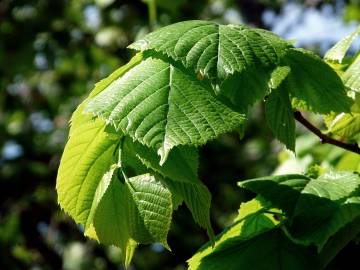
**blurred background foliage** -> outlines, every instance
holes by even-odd
[[[227,0],[38,0],[0,0],[0,269],[122,269],[118,248],[100,246],[82,235],[82,229],[60,210],[57,204],[55,186],[57,169],[68,132],[68,122],[72,112],[91,89],[95,83],[129,60],[133,52],[125,48],[128,44],[152,30],[174,22],[191,19],[207,19],[225,23],[244,23],[272,30],[285,38],[295,40],[297,46],[302,46],[322,54],[339,39],[353,31],[360,20],[360,0],[343,1]],[[317,169],[317,165],[328,168],[360,170],[360,157],[328,145],[321,145],[315,137],[298,126],[297,156],[284,150],[264,124],[263,106],[259,104],[251,112],[243,140],[235,133],[225,135],[201,149],[200,176],[213,194],[212,221],[217,234],[230,223],[240,203],[253,196],[235,187],[238,180],[278,173],[303,172]],[[169,242],[173,252],[165,251],[160,245],[140,246],[130,269],[186,269],[185,261],[207,240],[206,234],[195,225],[189,212],[183,207],[175,212]],[[354,241],[336,259],[328,269],[340,269],[345,260],[355,260],[360,251],[359,247]],[[307,115],[321,127],[322,123],[318,117]],[[359,42],[354,44],[353,51],[359,48]]]

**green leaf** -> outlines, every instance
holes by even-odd
[[[103,175],[110,169],[110,166],[116,163],[113,154],[120,136],[106,133],[105,130],[105,122],[100,119],[93,119],[92,114],[85,114],[84,110],[90,98],[95,96],[102,91],[117,78],[136,65],[142,60],[142,54],[137,54],[125,65],[114,72],[109,76],[98,83],[89,95],[78,107],[73,114],[70,122],[71,126],[69,133],[69,139],[65,147],[59,168],[56,187],[58,194],[58,200],[61,207],[75,219],[75,221],[84,225],[92,223],[88,220],[91,208],[96,209],[96,206],[92,206],[97,188],[101,188],[100,186]],[[99,201],[102,195],[98,197]]]
[[[110,184],[101,199],[97,207],[93,220],[94,231],[95,231],[97,240],[101,243],[107,245],[114,245],[120,247],[122,251],[122,255],[125,265],[129,265],[130,262],[137,244],[131,237],[131,230],[130,226],[137,226],[134,224],[130,223],[130,215],[135,213],[128,211],[129,204],[133,203],[129,199],[130,197],[126,185],[122,184],[117,177],[113,177]]]
[[[113,155],[117,145],[118,137],[113,135],[109,135],[104,131],[105,125],[101,119],[97,119],[81,123],[77,127],[73,132],[66,145],[61,161],[58,173],[56,187],[58,195],[58,201],[63,210],[73,217],[77,223],[86,224],[97,187],[103,176],[110,168],[110,166],[116,162]]]
[[[280,142],[284,143],[286,147],[290,150],[295,151],[295,120],[293,114],[293,110],[291,106],[291,102],[289,98],[289,94],[286,89],[286,88],[282,86],[277,86],[279,87],[272,91],[265,103],[265,107],[266,119],[267,123],[275,136]]]
[[[340,78],[333,69],[314,54],[304,50],[298,49],[290,49],[284,59],[284,65],[288,65],[291,69],[291,71],[284,82],[284,85],[288,90],[292,98],[293,107],[323,114],[327,114],[331,112],[346,112],[350,110],[351,101],[346,94],[345,88]]]
[[[272,71],[270,80],[269,85],[271,89],[277,89],[285,79],[287,77],[291,70],[290,67],[286,66],[278,66]]]
[[[89,121],[92,119],[92,115],[84,113],[84,110],[88,103],[89,99],[95,96],[109,86],[113,81],[117,79],[121,76],[126,72],[135,66],[140,63],[143,58],[142,53],[138,53],[132,58],[130,60],[127,64],[119,68],[107,77],[95,84],[95,88],[91,92],[87,98],[80,104],[74,112],[71,118],[70,122],[70,126],[69,137],[77,127],[77,126]]]
[[[360,27],[358,27],[356,31],[349,35],[345,37],[337,43],[325,54],[324,59],[330,61],[336,61],[341,63],[352,43],[357,37],[360,33]]]
[[[320,251],[326,243],[328,239],[340,229],[360,216],[360,199],[359,195],[360,179],[359,174],[345,173],[336,173],[326,174],[311,182],[303,189],[302,194],[299,198],[295,211],[293,220],[293,224],[290,231],[295,238],[299,239],[306,244],[315,243]]]
[[[263,100],[265,96],[270,92],[269,83],[271,79],[271,70],[258,67],[249,67],[246,72],[238,73],[226,79],[220,86],[217,90],[218,98],[224,97],[229,100],[231,105],[235,107],[238,111],[243,112],[247,112],[249,106],[253,105],[257,100]]]
[[[287,175],[256,179],[240,182],[239,185],[252,191],[262,196],[276,207],[283,209],[291,221],[287,226],[291,236],[300,243],[308,245],[312,243],[316,244],[319,252],[329,239],[332,236],[339,230],[360,216],[360,175],[348,172],[326,173],[316,179],[311,179],[298,175]]]
[[[172,205],[172,194],[163,182],[159,176],[154,176],[149,174],[145,174],[127,179],[126,182],[139,212],[139,214],[143,219],[145,227],[152,237],[154,242],[160,242],[166,247],[168,247],[167,240],[167,234],[170,228],[172,213],[173,210]]]
[[[276,229],[265,233],[245,241],[237,238],[227,240],[216,248],[213,252],[201,260],[199,267],[190,267],[191,270],[227,270],[248,269],[267,270],[290,269],[295,270],[314,269],[318,269],[317,262],[313,252],[300,245],[296,245],[286,237],[280,229]]]
[[[211,195],[207,187],[200,182],[196,184],[171,181],[165,181],[174,194],[182,197],[186,205],[190,210],[195,221],[203,228],[207,230],[208,235],[211,241],[213,238],[213,232],[210,220]]]
[[[116,245],[122,249],[123,258],[126,263],[130,263],[134,250],[138,243],[150,243],[159,242],[169,249],[166,239],[170,226],[173,208],[172,207],[172,195],[170,191],[158,176],[146,174],[126,179],[126,184],[122,183],[116,176],[112,174],[117,167],[113,166],[110,174],[103,178],[103,187],[107,184],[105,192],[103,192],[100,200],[95,199],[96,203],[96,207],[90,224],[84,234],[89,236],[106,245]]]
[[[249,239],[253,237],[271,229],[275,227],[278,222],[272,218],[271,214],[265,214],[263,211],[265,206],[263,201],[256,199],[250,201],[242,204],[241,203],[238,216],[235,219],[233,225],[226,229],[220,234],[216,236],[214,246],[209,242],[202,247],[192,258],[188,260],[189,265],[189,269],[199,269],[202,259],[210,254],[220,245],[226,241],[230,239],[235,238],[245,240]]]
[[[273,206],[283,210],[289,218],[293,215],[295,207],[301,192],[311,179],[303,175],[293,174],[289,174],[287,175],[280,175],[257,178],[238,182],[238,185],[243,188],[248,189],[261,196],[266,200],[272,203]]]
[[[344,83],[344,84],[352,90],[356,92],[360,93],[360,53],[346,70],[344,74],[342,76]]]
[[[213,237],[213,233],[210,221],[210,215],[211,195],[206,186],[201,183],[197,176],[198,160],[198,155],[196,150],[191,147],[177,147],[170,153],[168,158],[165,163],[161,166],[158,163],[158,158],[155,151],[129,139],[125,139],[123,146],[123,155],[129,160],[124,160],[125,164],[123,165],[132,167],[136,172],[143,171],[141,167],[143,165],[167,178],[164,179],[172,194],[174,209],[184,200],[187,206],[191,212],[195,220],[201,227],[206,229],[211,240]],[[136,160],[128,159],[131,155],[135,155],[138,161],[139,161],[143,164],[138,165]]]
[[[213,250],[208,242],[205,246],[188,261],[190,270],[236,269],[317,269],[313,254],[301,246],[296,245],[286,238],[282,232],[275,228],[280,224],[271,214],[266,212],[268,205],[261,200],[255,199],[249,202],[243,203],[240,208],[239,213],[232,225],[217,237]]]
[[[168,56],[177,61],[181,61],[186,68],[192,68],[196,73],[200,73],[213,80],[217,79],[221,80],[236,72],[241,72],[252,66],[256,66],[260,64],[264,66],[275,65],[291,45],[274,34],[264,30],[251,28],[243,25],[220,25],[214,22],[204,21],[186,21],[166,26],[148,35],[128,47],[139,51],[154,50]]]
[[[352,105],[350,113],[343,113],[336,115],[332,115],[324,117],[328,127],[328,132],[332,133],[341,137],[349,139],[356,139],[360,137],[360,97],[357,93],[355,100],[355,103]]]
[[[349,152],[347,152],[343,155],[342,155],[339,161],[336,166],[336,169],[339,170],[355,171],[359,173],[360,173],[360,155],[355,153]]]
[[[107,172],[105,173],[100,181],[97,186],[96,189],[90,210],[87,220],[85,224],[85,234],[86,236],[88,230],[92,231],[93,227],[94,216],[95,214],[97,209],[100,202],[107,190],[112,180],[114,173],[114,171],[118,169],[118,168],[117,164],[113,164]],[[97,240],[99,239],[96,237],[92,237],[90,232],[89,237],[94,238]]]
[[[319,269],[327,269],[326,267],[339,253],[343,249],[352,241],[357,238],[357,237],[360,232],[360,219],[358,218],[339,230],[326,244],[318,255],[318,261],[320,262]]]
[[[149,57],[133,68],[122,77],[116,80],[100,93],[89,101],[87,111],[100,116],[127,135],[147,146],[156,148],[161,158],[160,165],[164,163],[171,149],[178,145],[201,145],[223,133],[235,129],[245,120],[243,115],[232,110],[213,96],[206,85],[163,60]]]
[[[123,155],[127,158],[132,155],[136,156],[145,166],[162,175],[175,181],[195,183],[199,182],[197,174],[198,166],[198,156],[197,149],[193,147],[187,146],[183,146],[175,147],[170,153],[165,163],[161,166],[159,165],[160,159],[155,150],[147,147],[135,141],[130,138],[126,137],[123,144]],[[127,164],[132,166],[132,160]],[[134,164],[135,168],[138,165]]]

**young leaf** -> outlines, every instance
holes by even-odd
[[[89,237],[93,238],[98,241],[100,240],[96,237],[97,236],[93,237],[92,236],[90,231],[94,229],[93,224],[95,214],[97,209],[100,202],[107,190],[112,180],[114,173],[118,168],[117,164],[113,164],[107,172],[105,173],[100,181],[97,186],[96,189],[90,210],[90,211],[88,215],[84,230],[85,230],[85,235],[89,234]]]
[[[353,171],[360,173],[360,155],[355,153],[349,152],[348,152],[341,156],[341,157],[339,161],[336,166],[337,171],[338,170],[342,170]]]
[[[138,244],[132,239],[130,226],[135,226],[135,224],[129,222],[131,214],[128,209],[128,205],[131,203],[129,193],[126,186],[120,182],[117,177],[113,177],[110,184],[101,199],[98,205],[92,222],[97,240],[101,243],[107,245],[114,245],[121,248],[123,260],[125,265],[129,265],[135,249]]]
[[[360,93],[360,53],[346,70],[342,77],[344,84],[352,90],[356,92]]]
[[[166,26],[148,35],[128,47],[139,51],[152,50],[162,53],[177,61],[181,61],[186,68],[192,68],[195,73],[201,73],[213,80],[222,80],[236,72],[241,72],[252,66],[262,65],[265,66],[274,65],[278,62],[280,57],[285,54],[287,49],[292,47],[289,43],[283,40],[274,34],[264,30],[251,28],[243,25],[220,25],[216,23],[207,21],[186,21]]]
[[[352,105],[350,113],[342,113],[338,115],[334,116],[335,115],[326,116],[325,118],[328,128],[328,132],[332,133],[339,136],[349,139],[355,139],[355,140],[360,138],[360,97],[358,93],[355,99],[355,103]]]
[[[160,165],[165,162],[170,151],[174,146],[187,144],[196,145],[201,145],[223,133],[235,129],[245,120],[243,115],[234,111],[216,99],[204,84],[186,73],[161,59],[149,57],[136,66],[111,84],[104,90],[88,102],[87,111],[100,116],[127,135],[147,146],[156,148],[161,158]]]
[[[353,221],[360,216],[360,175],[348,172],[338,172],[325,174],[316,179],[311,179],[298,175],[287,175],[248,180],[239,183],[239,185],[252,191],[262,196],[268,201],[278,208],[283,209],[291,221],[289,225],[288,229],[293,238],[302,243],[308,245],[312,243],[316,244],[319,252],[329,239],[332,236],[340,229]]]
[[[327,60],[332,61],[336,61],[341,63],[351,45],[351,44],[357,37],[360,33],[360,26],[359,26],[356,31],[349,35],[344,38],[337,43],[325,54],[324,59]]]
[[[327,114],[331,112],[345,112],[349,111],[351,105],[351,101],[346,94],[345,88],[340,78],[331,67],[330,67],[317,56],[307,51],[298,49],[290,49],[284,59],[284,65],[288,65],[291,69],[291,71],[284,82],[284,85],[288,90],[293,100],[293,105],[294,107],[322,114]]]

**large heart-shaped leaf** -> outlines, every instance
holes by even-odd
[[[165,162],[170,151],[174,146],[190,144],[195,146],[203,144],[223,133],[234,129],[243,123],[244,116],[230,108],[216,98],[205,84],[184,71],[161,59],[149,57],[109,85],[106,89],[91,99],[87,107],[87,111],[104,118],[107,122],[112,124],[123,133],[148,146],[156,148],[161,158],[160,165]]]

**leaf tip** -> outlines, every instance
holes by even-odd
[[[149,46],[149,42],[146,40],[143,39],[139,40],[129,45],[128,48],[131,49],[142,51],[147,50]]]
[[[213,230],[211,226],[208,226],[207,230],[207,234],[209,238],[210,242],[210,243],[213,249],[215,246],[215,235]]]
[[[122,250],[122,254],[125,268],[128,269],[130,265],[132,259],[136,248],[138,244],[135,240],[131,239],[130,238],[127,244]]]
[[[160,160],[159,165],[161,166],[165,163],[167,159],[169,154],[172,147],[173,146],[166,143],[164,143],[163,146],[162,146],[158,149],[157,153],[160,157]]]

